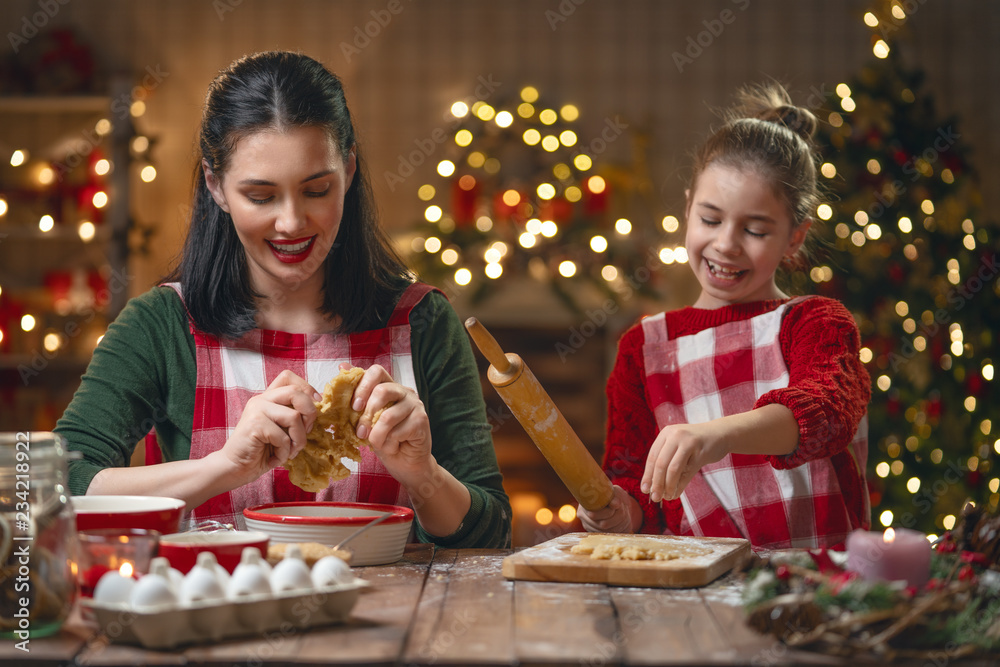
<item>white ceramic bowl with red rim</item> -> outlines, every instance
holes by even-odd
[[[262,557],[266,559],[269,540],[268,534],[258,531],[216,531],[210,532],[192,531],[163,535],[159,541],[159,556],[166,557],[174,568],[185,574],[196,564],[198,555],[202,552],[208,551],[214,554],[218,563],[231,574],[240,562],[244,547],[256,547],[260,552]]]
[[[402,557],[412,526],[414,514],[411,508],[384,504],[336,502],[319,502],[303,503],[288,502],[266,504],[242,510],[248,529],[267,533],[274,543],[316,542],[329,546],[335,545],[371,521],[385,513],[392,515],[351,541],[344,547],[352,552],[350,566],[378,565],[395,562]]]
[[[110,528],[121,529],[140,529],[155,530],[162,534],[177,533],[180,529],[180,524],[186,504],[183,500],[168,497],[150,496],[103,495],[84,495],[71,497],[78,531]]]

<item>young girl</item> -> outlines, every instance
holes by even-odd
[[[417,538],[447,546],[496,547],[509,545],[511,513],[493,450],[475,361],[464,329],[443,295],[412,280],[380,231],[360,150],[340,80],[316,61],[301,54],[268,51],[241,59],[219,74],[209,87],[199,138],[200,156],[190,226],[180,264],[170,281],[129,302],[99,344],[78,391],[56,428],[84,458],[71,464],[70,485],[72,493],[165,495],[184,499],[195,517],[243,525],[242,509],[270,501],[335,500],[413,505],[418,522]],[[371,443],[349,477],[316,494],[293,487],[282,464],[301,450],[315,418],[316,387],[322,387],[346,364],[367,369],[353,396],[353,408],[364,413],[357,434]],[[163,463],[129,468],[133,447],[154,426]],[[369,415],[386,408],[375,425]]]
[[[697,154],[686,204],[686,249],[701,290],[694,306],[645,318],[624,334],[607,388],[609,412],[604,468],[616,486],[609,507],[593,512],[580,508],[582,524],[590,531],[658,533],[749,538],[754,547],[773,548],[831,546],[842,542],[853,528],[868,527],[870,511],[865,481],[867,447],[865,418],[871,381],[859,358],[859,335],[851,314],[838,302],[817,296],[790,298],[775,285],[776,270],[799,260],[818,200],[814,154],[810,142],[817,123],[810,111],[793,106],[785,90],[775,85],[742,91],[740,103]]]

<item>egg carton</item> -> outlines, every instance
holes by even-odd
[[[89,598],[80,600],[85,617],[95,621],[100,632],[112,642],[140,646],[151,649],[169,649],[186,644],[204,643],[274,631],[288,632],[344,622],[348,617],[361,592],[370,585],[366,580],[355,578],[348,582],[300,591],[254,595],[235,600],[228,599],[146,611],[135,609],[124,603],[102,603]]]

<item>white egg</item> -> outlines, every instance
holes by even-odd
[[[262,560],[259,549],[253,547],[247,547],[242,551],[241,562],[234,570],[226,590],[227,598],[234,599],[248,596],[269,595],[272,589],[268,577],[267,570],[261,566]]]
[[[229,583],[231,576],[230,572],[221,565],[216,563],[214,567],[215,573],[217,578],[224,589],[228,588]]]
[[[178,596],[173,587],[169,578],[170,567],[166,559],[158,558],[153,561],[150,572],[139,579],[131,590],[129,601],[134,610],[141,611],[148,611],[172,607],[178,605]]]
[[[284,558],[273,567],[269,577],[272,588],[275,592],[307,590],[313,586],[309,568],[304,561],[298,545],[292,545],[285,554]]]
[[[197,563],[185,576],[181,587],[179,596],[182,604],[187,605],[224,599],[226,591],[220,581],[216,571],[217,563],[215,556],[210,552],[203,552],[198,555]]]
[[[322,558],[314,564],[311,572],[311,576],[314,586],[319,587],[333,586],[346,583],[350,583],[354,579],[352,571],[349,565],[343,559],[330,555]]]
[[[168,571],[168,579],[174,592],[179,594],[182,585],[184,580],[184,574],[176,568],[170,567]]]
[[[174,593],[179,594],[184,578],[184,574],[179,570],[171,566],[169,560],[163,557],[157,557],[152,560],[150,567],[150,572],[156,572],[160,566],[157,564],[162,561],[166,566],[166,576]]]
[[[103,574],[94,589],[93,598],[96,602],[104,604],[128,604],[131,592],[137,580],[122,575],[116,570],[112,570]]]

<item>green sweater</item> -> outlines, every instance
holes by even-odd
[[[136,444],[154,426],[166,462],[189,458],[197,372],[194,341],[180,296],[170,287],[157,287],[129,301],[97,347],[77,392],[55,428],[83,458],[70,464],[70,489],[73,494],[85,494],[95,474],[106,467],[127,467]],[[468,488],[473,502],[458,531],[446,537],[433,537],[417,526],[417,539],[448,547],[498,548],[510,546],[511,511],[495,456],[476,364],[467,336],[448,300],[435,291],[424,298],[411,313],[411,348],[417,390],[430,418],[434,458]]]

